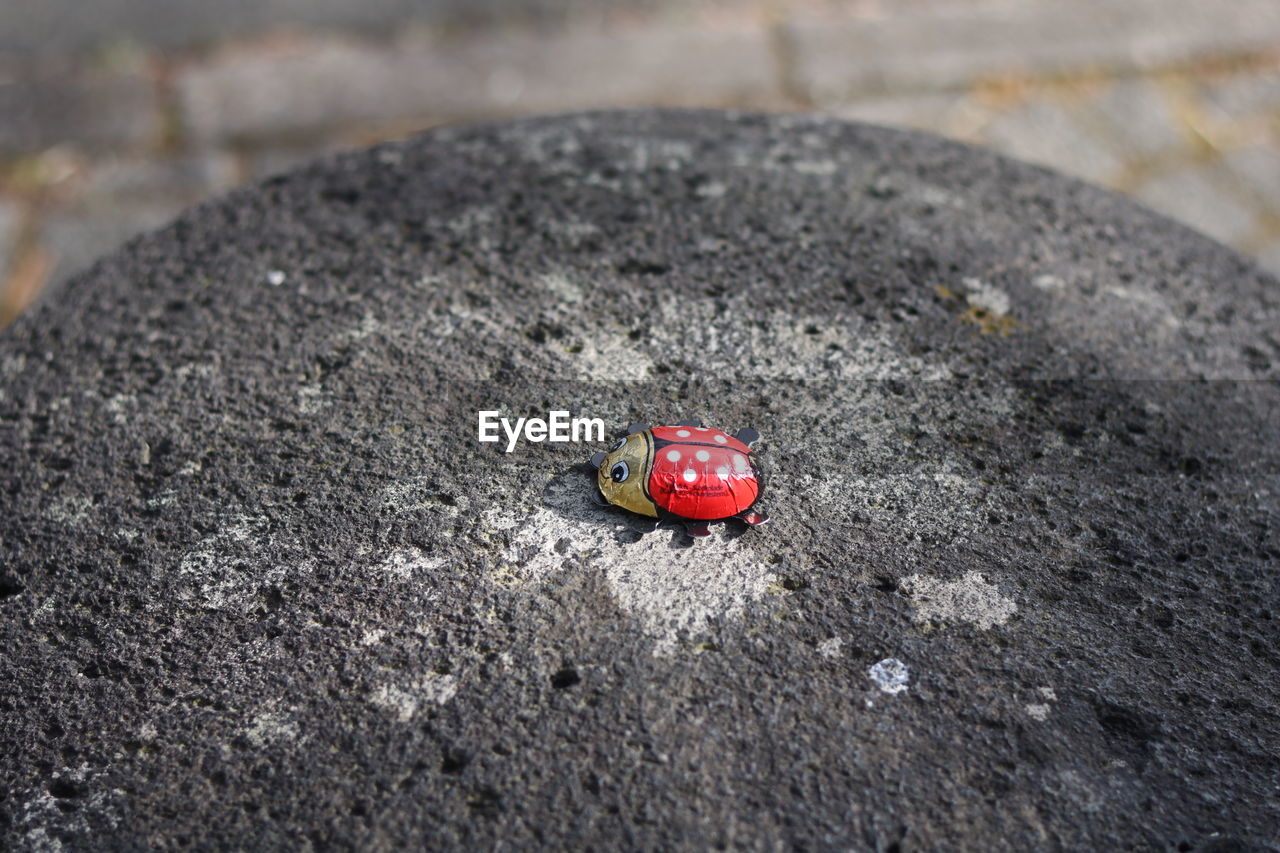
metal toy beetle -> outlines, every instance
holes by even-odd
[[[733,437],[722,431],[687,422],[671,426],[652,427],[633,423],[608,452],[595,453],[589,461],[597,471],[598,503],[617,506],[654,519],[683,521],[690,536],[701,537],[711,535],[707,522],[735,517],[754,527],[768,521],[766,515],[752,509],[761,491],[761,477],[749,447],[760,437],[755,429],[742,429]]]

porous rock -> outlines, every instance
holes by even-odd
[[[1005,158],[924,136],[810,117],[643,111],[545,118],[451,130],[335,157],[198,207],[98,264],[0,336],[0,632],[2,830],[12,847],[449,847],[971,849],[1277,849],[1277,469],[1280,288],[1242,256],[1117,196]],[[717,525],[707,542],[593,504],[583,461],[598,444],[479,444],[477,411],[536,417],[556,408],[622,425],[686,420],[761,430],[769,526]]]

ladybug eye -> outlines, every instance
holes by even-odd
[[[617,440],[613,445],[610,450],[615,451],[621,449],[627,442],[627,437],[622,437]]]
[[[618,462],[610,469],[610,476],[613,481],[619,483],[623,482],[629,477],[629,467],[626,462]]]

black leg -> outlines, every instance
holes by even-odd
[[[692,538],[702,538],[710,536],[711,532],[708,524],[704,521],[690,521],[686,523],[686,531]]]

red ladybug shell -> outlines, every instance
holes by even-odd
[[[683,426],[653,427],[654,453],[648,483],[649,496],[660,509],[685,519],[710,520],[732,517],[749,509],[758,497],[760,489],[757,471],[751,460],[749,446],[717,429]]]

